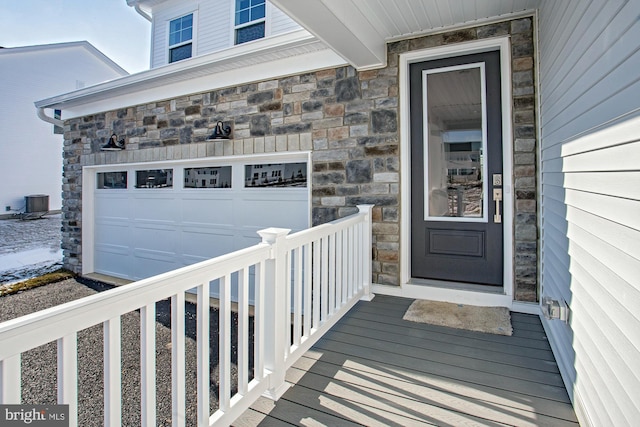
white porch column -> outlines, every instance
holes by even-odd
[[[290,231],[290,229],[274,228],[268,228],[257,232],[262,238],[262,242],[271,245],[271,258],[265,262],[264,304],[265,322],[264,335],[265,354],[264,365],[270,376],[268,390],[263,394],[275,401],[283,395],[289,387],[285,380],[286,367],[285,362],[285,346],[290,344],[285,342],[286,332],[286,285],[286,252],[280,243]]]

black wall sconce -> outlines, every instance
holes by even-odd
[[[208,140],[219,139],[231,139],[231,128],[228,124],[226,127],[222,121],[218,121],[214,129],[212,134],[206,139]]]
[[[117,151],[124,150],[125,148],[125,139],[123,138],[119,140],[117,136],[114,132],[109,139],[108,143],[101,147],[101,151]]]

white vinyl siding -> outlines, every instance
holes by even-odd
[[[569,393],[584,425],[633,425],[640,416],[640,320],[640,111],[640,20],[640,3],[636,1],[590,1],[576,0],[564,2],[544,0],[539,15],[541,151],[542,181],[542,271],[543,295],[568,302],[571,312],[570,325],[557,320],[544,321]]]
[[[203,55],[224,49],[233,45],[233,41],[231,37],[232,31],[232,22],[231,18],[233,11],[233,2],[230,0],[222,2],[204,2],[200,4],[199,46],[197,55]]]
[[[79,89],[83,87],[118,78],[127,74],[123,69],[116,70],[106,57],[96,55],[86,42],[73,42],[29,47],[0,49],[0,128],[3,132],[0,148],[0,214],[8,214],[25,210],[25,196],[36,194],[49,195],[49,210],[61,210],[62,204],[63,135],[53,134],[53,125],[40,120],[36,115],[34,101]],[[67,113],[63,108],[62,119],[68,119]],[[53,110],[47,109],[46,114],[53,117]],[[5,211],[5,206],[10,206],[11,211]],[[65,191],[69,191],[65,180]]]
[[[270,34],[273,35],[283,34],[284,33],[301,29],[301,27],[287,15],[279,9],[269,3],[268,7],[272,10],[270,10],[270,25],[271,30]]]
[[[151,61],[151,68],[159,67],[168,64],[168,22],[185,14],[197,11],[194,15],[194,27],[197,32],[194,36],[193,57],[204,55],[234,46],[234,34],[233,15],[235,2],[231,0],[217,1],[185,2],[181,0],[175,0],[160,4],[153,9],[153,19]],[[285,14],[268,2],[266,36],[281,34],[295,30],[302,28]]]

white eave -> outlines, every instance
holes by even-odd
[[[116,73],[126,77],[129,73],[87,41],[75,41],[73,42],[66,42],[41,45],[36,45],[17,47],[9,47],[0,49],[0,55],[8,55],[28,53],[66,49],[83,49],[96,58],[96,59],[112,69]]]
[[[485,24],[531,14],[539,6],[540,0],[303,0],[269,0],[277,7],[331,48],[358,70],[366,70],[386,66],[386,44],[390,41]]]
[[[212,90],[219,88],[275,78],[291,74],[338,66],[347,64],[342,58],[306,30],[300,30],[263,39],[131,75],[35,102],[37,109],[63,109],[63,118],[67,119],[100,112]]]

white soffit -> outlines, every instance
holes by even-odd
[[[352,0],[271,0],[272,3],[329,46],[356,68],[360,70],[380,67],[386,64],[386,43],[389,41],[502,19],[535,9],[539,6],[540,0]]]

